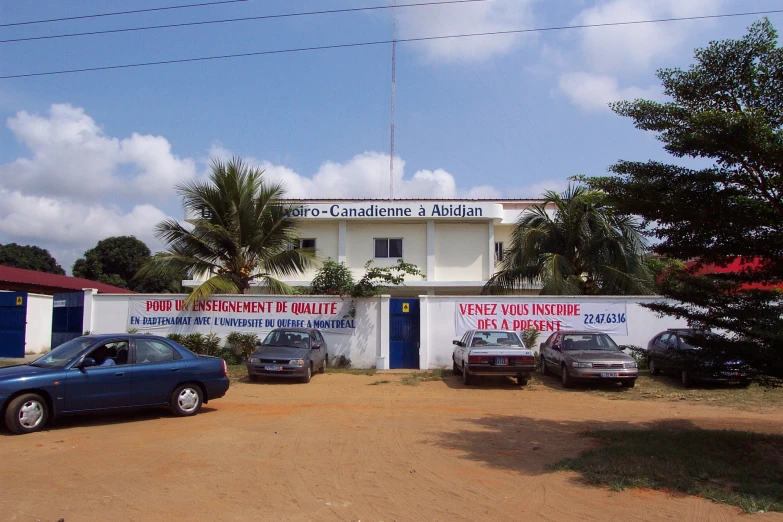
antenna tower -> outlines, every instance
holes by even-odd
[[[391,94],[391,115],[390,138],[390,186],[389,199],[394,200],[394,176],[393,172],[394,166],[395,142],[395,108],[396,86],[396,50],[397,28],[397,0],[393,0],[393,24],[392,47],[392,57]]]

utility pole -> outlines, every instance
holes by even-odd
[[[390,138],[390,186],[389,199],[394,200],[394,176],[393,172],[394,166],[395,142],[395,108],[396,86],[396,50],[397,28],[397,1],[393,0],[393,24],[392,47],[392,64],[391,87],[391,115]]]

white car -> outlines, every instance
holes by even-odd
[[[526,348],[516,332],[503,330],[468,330],[460,340],[454,340],[453,361],[453,370],[455,375],[462,375],[465,385],[470,385],[473,376],[516,376],[519,385],[525,385],[529,381],[530,375],[535,369],[535,361],[533,352]]]

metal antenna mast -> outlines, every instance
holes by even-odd
[[[389,199],[394,200],[394,176],[393,172],[394,166],[395,142],[395,108],[396,86],[396,50],[397,28],[397,1],[393,0],[393,20],[392,55],[391,95],[391,115],[390,138],[390,186]]]

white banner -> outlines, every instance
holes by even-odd
[[[617,300],[602,300],[555,302],[517,300],[512,301],[487,302],[483,301],[477,302],[464,301],[455,303],[455,329],[458,337],[469,329],[494,329],[511,330],[519,332],[528,328],[533,328],[542,332],[566,330],[588,330],[624,336],[628,335],[626,309],[626,302]]]
[[[256,333],[282,327],[317,328],[325,332],[353,335],[355,329],[355,319],[349,315],[351,302],[335,298],[247,296],[215,297],[208,300],[196,302],[192,308],[185,308],[183,297],[131,297],[129,301],[128,329],[135,329],[142,332],[201,333],[229,333],[233,332]]]

